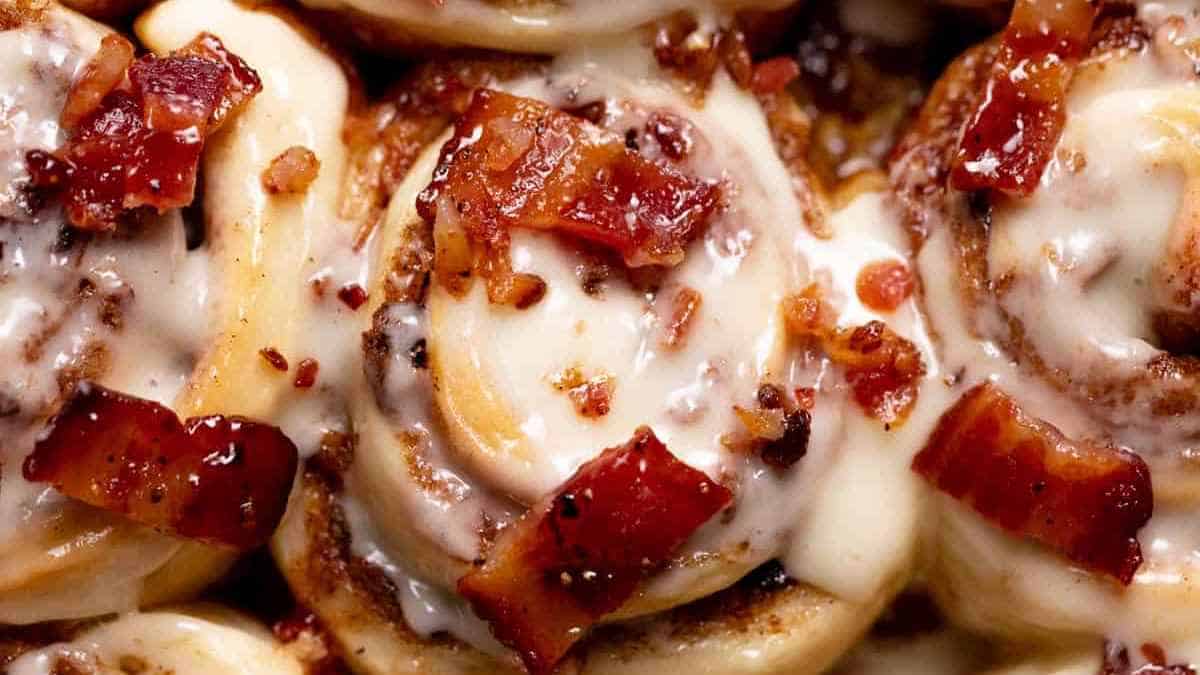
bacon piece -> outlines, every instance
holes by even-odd
[[[972,388],[942,417],[924,449],[915,458],[911,467],[941,490],[966,504],[997,526],[1045,544],[1086,569],[1109,575],[1128,586],[1143,558],[1136,534],[1152,515],[1153,499],[1149,469],[1137,454],[1067,438],[1055,427],[1041,420],[1027,416],[1010,397],[989,382]]]
[[[684,246],[695,237],[719,204],[719,189],[667,165],[654,163],[626,147],[621,137],[537,101],[484,89],[476,92],[466,112],[457,121],[454,134],[443,146],[439,165],[429,186],[418,196],[417,209],[430,224],[453,211],[471,241],[504,250],[510,228],[554,229],[611,248],[630,266],[678,264],[683,258]]]
[[[699,292],[689,287],[683,287],[676,292],[672,302],[670,322],[666,326],[660,342],[665,348],[672,349],[681,348],[685,343],[691,328],[696,321],[703,299]]]
[[[1065,122],[1065,96],[1077,62],[1086,52],[1089,34],[1100,3],[1087,0],[1017,0],[1005,31],[983,102],[967,123],[951,172],[951,185],[960,190],[992,189],[1023,197],[1034,191],[1045,167],[1051,158]]]
[[[122,515],[166,533],[245,550],[264,544],[283,516],[298,461],[296,447],[278,428],[234,416],[213,415],[191,418],[181,423],[171,410],[156,403],[112,391],[94,384],[81,383],[50,423],[22,468],[27,481],[48,482],[67,496]]]
[[[812,285],[801,292],[785,298],[783,304],[785,324],[793,335],[814,340],[825,352],[833,362],[843,367],[856,401],[863,410],[886,425],[901,424],[907,417],[918,399],[920,378],[927,372],[919,352],[912,342],[897,334],[881,321],[872,321],[855,328],[837,328],[830,309],[821,298],[820,289]]]
[[[801,70],[795,59],[785,56],[780,56],[763,61],[754,65],[750,88],[757,95],[777,93],[784,89],[794,80],[799,77]]]
[[[365,289],[360,285],[356,283],[351,283],[341,287],[337,292],[337,296],[340,301],[353,311],[355,311],[367,301],[368,295]]]
[[[315,384],[319,370],[319,362],[311,358],[304,358],[298,365],[294,381],[293,383],[295,388],[306,389],[313,387]]]
[[[100,106],[104,97],[125,80],[126,71],[133,62],[135,46],[120,34],[114,33],[104,37],[97,52],[83,68],[80,74],[71,86],[60,118],[61,124],[66,130],[74,129],[88,116]]]
[[[278,371],[285,372],[289,371],[289,365],[285,356],[274,347],[266,347],[258,351],[263,360],[274,369]]]
[[[62,191],[68,219],[78,228],[93,230],[112,229],[123,212],[148,205],[160,211],[188,205],[193,200],[198,164],[206,136],[212,133],[238,108],[262,88],[257,75],[239,58],[227,52],[216,37],[203,33],[183,49],[162,59],[149,54],[135,61],[118,77],[113,65],[119,60],[119,45],[101,53],[85,72],[88,81],[76,83],[63,114],[65,124],[76,123],[71,139],[54,155],[35,150],[26,157],[34,187]],[[92,101],[105,86],[109,89],[98,102]]]
[[[458,591],[471,602],[477,614],[489,622],[495,637],[517,650],[531,674],[548,674],[567,651],[601,617],[619,608],[649,574],[668,561],[676,549],[701,525],[732,501],[732,492],[676,459],[648,428],[641,427],[626,445],[610,448],[575,472],[558,490],[532,507],[522,520],[502,533],[486,563],[459,580]]]
[[[882,312],[891,312],[896,310],[911,294],[915,286],[915,281],[911,272],[903,262],[896,260],[880,260],[864,266],[860,271],[856,280],[856,293],[862,303],[872,309]]]
[[[320,163],[315,154],[304,146],[291,146],[272,160],[270,164],[261,177],[262,185],[267,192],[273,194],[303,194],[318,176]]]

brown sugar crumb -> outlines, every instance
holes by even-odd
[[[667,327],[662,338],[662,346],[672,349],[682,347],[694,322],[702,304],[702,295],[688,286],[679,290],[673,298],[670,322]]]
[[[302,146],[292,146],[273,159],[268,167],[263,173],[261,179],[263,187],[269,194],[295,194],[304,193],[318,176],[320,166],[320,162],[312,151]]]
[[[301,361],[298,366],[294,382],[295,388],[310,388],[315,384],[320,365],[316,359],[306,358]]]
[[[260,355],[273,369],[286,373],[289,369],[289,363],[282,353],[273,347],[266,347],[258,351]]]
[[[352,310],[356,310],[364,304],[368,298],[368,294],[363,287],[356,283],[352,283],[341,287],[337,292],[337,296],[340,301]]]

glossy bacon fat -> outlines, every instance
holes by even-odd
[[[647,575],[659,568],[696,529],[732,501],[732,492],[676,459],[648,428],[642,427],[626,445],[605,450],[598,458],[582,466],[560,489],[531,508],[524,518],[501,536],[485,564],[459,580],[458,591],[469,600],[477,613],[491,624],[492,631],[500,641],[517,650],[531,673],[548,673],[593,623],[621,606]]]
[[[266,542],[283,516],[298,461],[296,447],[278,428],[240,418],[219,415],[191,418],[181,423],[171,409],[88,383],[81,384],[50,423],[23,466],[26,480],[49,483],[67,496],[122,515],[163,532],[240,549],[249,549]]]
[[[1065,122],[1065,97],[1076,63],[1084,54],[1099,3],[1086,0],[1017,0],[1001,41],[1000,50],[982,104],[967,123],[951,174],[952,185],[959,190],[992,189],[1015,195],[1027,195],[1033,192],[1054,150]]]
[[[1152,515],[1153,501],[1149,469],[1136,454],[1107,447],[1070,440],[1052,425],[1024,414],[1010,397],[989,382],[971,389],[942,418],[925,448],[915,457],[912,468],[944,492],[965,503],[995,525],[1050,546],[1084,568],[1111,576],[1127,586],[1143,560],[1136,534]]]
[[[198,166],[206,137],[262,88],[258,75],[236,56],[228,52],[217,37],[203,33],[185,47],[165,58],[148,55],[132,61],[133,48],[123,37],[110,36],[73,86],[61,120],[72,134],[66,144],[54,155],[40,150],[30,152],[27,161],[33,185],[44,190],[61,190],[68,218],[75,227],[92,230],[113,229],[125,211],[148,206],[161,211],[192,203]]]
[[[653,162],[626,146],[622,138],[573,115],[552,109],[543,103],[490,90],[478,90],[466,112],[457,121],[453,135],[444,145],[434,178],[418,199],[418,211],[431,224],[438,218],[456,218],[471,240],[494,248],[506,248],[509,229],[516,227],[557,230],[613,249],[631,266],[680,263],[685,245],[698,234],[719,203],[719,189],[666,164]]]

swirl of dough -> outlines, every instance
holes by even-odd
[[[99,675],[159,672],[181,675],[205,675],[218,672],[240,675],[301,675],[308,672],[303,662],[279,643],[267,628],[239,613],[216,606],[201,604],[142,613],[132,612],[85,630],[68,641],[52,644],[24,654],[5,668],[10,675],[40,675],[63,672],[84,672]]]
[[[306,471],[301,495],[274,541],[274,553],[298,597],[320,615],[355,666],[367,672],[490,672],[516,663],[455,591],[456,582],[487,557],[496,540],[528,507],[567,481],[602,448],[619,445],[647,423],[680,460],[731,487],[738,498],[734,510],[703,525],[669,562],[571,654],[584,673],[646,673],[692,665],[722,672],[819,672],[853,642],[907,577],[915,543],[919,488],[907,465],[935,420],[942,401],[923,392],[905,421],[876,419],[861,408],[844,363],[788,328],[780,307],[787,295],[811,286],[822,289],[832,321],[829,336],[879,321],[893,327],[924,363],[926,381],[938,376],[915,299],[904,296],[891,309],[872,309],[859,296],[859,272],[874,262],[907,260],[902,232],[880,193],[864,192],[812,229],[793,191],[797,179],[776,153],[767,119],[755,98],[719,71],[701,106],[682,94],[644,46],[596,42],[526,72],[501,69],[490,87],[577,113],[577,124],[600,125],[642,156],[670,163],[720,189],[725,200],[676,265],[639,278],[617,258],[543,230],[513,230],[508,252],[514,274],[538,279],[543,290],[523,308],[492,302],[483,279],[457,296],[435,271],[455,254],[446,244],[444,205],[432,224],[417,209],[418,196],[435,174],[449,131],[427,143],[394,193],[368,248],[373,251],[364,304],[355,312],[365,357],[360,380],[349,385],[350,435],[324,449]],[[735,408],[750,411],[762,384],[773,382],[790,402],[796,389],[811,397],[811,432],[804,457],[783,470],[757,457]],[[757,586],[754,579],[775,557],[784,560],[778,583]],[[676,297],[700,297],[694,318],[677,320]],[[605,388],[601,409],[582,393],[590,385]],[[519,143],[523,130],[510,126],[506,136]]]
[[[676,13],[694,13],[705,17],[740,9],[777,10],[792,4],[796,0],[657,0],[645,2],[615,3],[598,0],[573,0],[569,3],[550,0],[444,0],[431,4],[425,0],[303,0],[302,4],[345,23],[353,33],[374,46],[410,50],[430,43],[458,47],[482,47],[521,53],[558,52],[575,45],[626,33],[640,26]]]
[[[1195,77],[1175,66],[1193,28],[1181,17],[1168,18],[1162,4],[1144,3],[1136,16],[1101,16],[1064,102],[1065,124],[1037,188],[1028,196],[969,194],[956,190],[947,178],[963,127],[980,102],[998,48],[995,40],[966,52],[944,75],[894,156],[893,184],[919,246],[918,264],[940,357],[958,395],[984,381],[1012,398],[1021,414],[1056,428],[1067,443],[1140,456],[1150,468],[1154,515],[1140,532],[1140,568],[1125,588],[1040,546],[1000,530],[965,504],[941,494],[927,552],[930,588],[953,619],[973,629],[1019,641],[1051,644],[1114,637],[1131,644],[1176,641],[1194,632],[1196,599],[1195,529],[1186,523],[1199,498],[1193,452],[1200,430],[1198,364],[1185,331],[1194,310],[1180,293],[1193,262],[1194,117]]]
[[[243,9],[232,2],[192,3],[169,21],[157,18],[169,10],[163,6],[140,18],[137,29],[145,44],[160,54],[179,48],[205,29],[219,36],[232,51],[247,58],[265,81],[262,93],[208,142],[203,159],[203,224],[187,224],[176,209],[133,229],[82,236],[69,228],[52,205],[36,211],[21,202],[25,151],[59,144],[56,120],[72,78],[106,31],[64,9],[51,9],[45,22],[0,34],[12,80],[24,122],[0,132],[5,184],[18,190],[0,201],[4,275],[0,296],[5,361],[19,365],[0,384],[5,469],[0,501],[5,517],[0,542],[0,622],[21,623],[99,615],[167,601],[195,592],[223,573],[236,556],[229,550],[166,536],[65,499],[47,487],[28,483],[17,470],[45,420],[77,379],[92,379],[112,388],[170,405],[181,418],[222,412],[288,425],[279,412],[302,395],[289,378],[266,364],[259,351],[268,346],[291,354],[306,319],[308,258],[314,230],[333,220],[344,150],[340,139],[348,87],[339,67],[280,16]],[[272,196],[259,178],[274,158],[293,145],[310,149],[325,169],[303,195]],[[310,106],[317,91],[331,106]],[[202,229],[202,242],[187,241]]]

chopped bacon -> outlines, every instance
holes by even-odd
[[[368,295],[365,289],[360,285],[356,283],[351,283],[341,287],[337,292],[337,296],[340,301],[353,311],[362,306],[368,300]]]
[[[304,358],[298,365],[295,378],[293,383],[295,388],[305,389],[310,388],[315,384],[319,370],[319,362],[311,358]]]
[[[261,545],[269,538],[283,516],[298,461],[296,447],[278,428],[234,416],[214,415],[190,418],[182,423],[170,409],[151,401],[136,398],[83,382],[48,424],[48,428],[24,463],[24,476],[29,481],[48,482],[65,495],[124,516],[164,532],[245,550]]]
[[[83,68],[71,87],[60,119],[62,126],[69,130],[76,128],[84,119],[99,108],[104,97],[124,81],[126,73],[134,58],[134,45],[117,32],[104,37],[96,54]]]
[[[167,57],[146,56],[130,63],[119,78],[115,71],[124,50],[118,41],[111,42],[84,71],[85,80],[76,83],[63,114],[64,123],[75,126],[68,142],[54,155],[41,151],[31,151],[27,158],[33,186],[48,190],[62,190],[68,218],[78,228],[94,230],[112,229],[124,211],[147,206],[160,210],[185,206],[193,200],[198,165],[205,138],[216,130],[228,116],[262,88],[257,75],[239,58],[227,52],[216,37],[203,33],[187,46]]]
[[[915,286],[915,280],[907,265],[898,260],[880,260],[864,266],[860,271],[856,280],[856,293],[863,304],[876,311],[885,312],[895,311],[911,294]]]
[[[798,406],[792,406],[781,388],[768,383],[760,386],[756,393],[757,409],[749,409],[734,405],[734,412],[751,437],[749,445],[767,465],[780,470],[786,470],[806,455],[811,429],[811,403],[797,399]],[[735,440],[731,440],[731,448],[742,445]]]
[[[1026,415],[1011,398],[994,385],[985,382],[969,391],[942,417],[924,449],[915,458],[911,467],[941,490],[966,504],[997,526],[1045,544],[1085,568],[1114,577],[1122,584],[1128,585],[1143,559],[1136,534],[1152,515],[1153,499],[1149,469],[1137,455],[1126,451],[1066,438],[1058,429],[1044,421]]]
[[[647,133],[655,139],[664,155],[670,159],[678,161],[682,160],[690,153],[693,146],[694,125],[687,120],[677,115],[662,111],[651,113],[645,125]]]
[[[697,291],[689,287],[685,287],[678,290],[673,299],[671,313],[670,322],[666,327],[661,341],[663,346],[669,349],[681,348],[686,340],[692,326],[695,322],[702,304],[702,295]]]
[[[311,150],[303,146],[291,146],[273,159],[261,177],[262,186],[269,194],[303,194],[319,174],[320,162]]]
[[[286,373],[289,369],[289,365],[285,356],[274,347],[265,347],[258,352],[266,363],[274,369]]]
[[[719,188],[664,164],[653,163],[627,147],[622,138],[572,115],[552,109],[543,103],[486,89],[477,91],[467,111],[457,121],[454,135],[445,143],[433,180],[417,200],[418,211],[429,223],[453,217],[471,242],[506,252],[509,230],[516,227],[557,230],[613,249],[631,266],[678,264],[683,258],[684,246],[697,235],[719,203]]]
[[[568,390],[567,394],[574,405],[578,414],[586,418],[596,418],[606,416],[611,408],[614,385],[612,377],[601,375],[592,378]]]
[[[785,298],[783,304],[785,324],[793,335],[813,339],[835,364],[842,366],[857,403],[868,413],[889,426],[901,423],[907,418],[918,398],[920,378],[927,372],[919,352],[912,342],[894,332],[882,321],[872,321],[855,328],[836,328],[829,308],[822,299],[819,288],[812,284],[802,292]]]
[[[1044,169],[1052,156],[1066,119],[1065,96],[1077,62],[1086,52],[1089,34],[1100,3],[1089,0],[1016,0],[982,104],[968,121],[951,172],[951,185],[960,190],[991,189],[1022,196],[1029,195],[1035,190]]]
[[[780,92],[790,83],[800,76],[801,70],[795,59],[785,56],[780,56],[763,61],[754,65],[750,88],[756,95],[768,94]]]
[[[601,617],[621,607],[647,576],[667,562],[679,546],[700,526],[732,501],[732,492],[676,459],[648,428],[641,427],[626,445],[610,448],[575,472],[558,490],[533,506],[520,522],[502,533],[486,563],[459,580],[458,591],[471,602],[477,614],[490,623],[493,634],[502,642],[517,650],[531,674],[548,674],[567,651]]]

